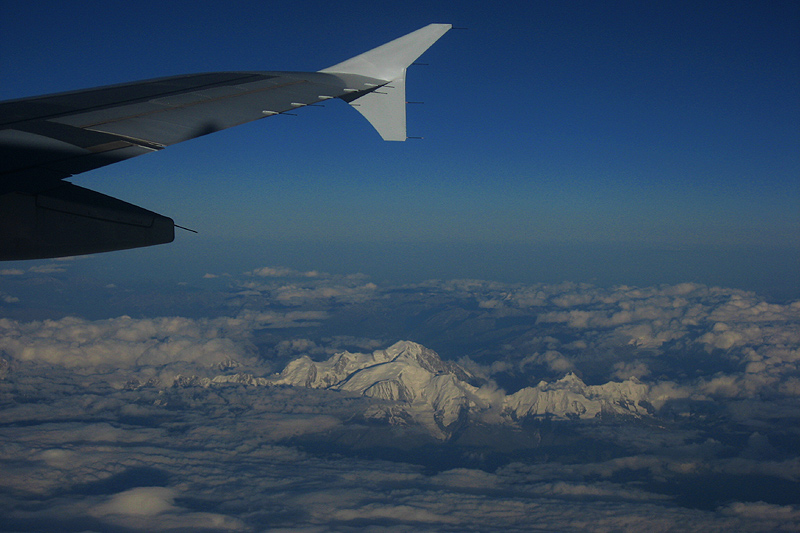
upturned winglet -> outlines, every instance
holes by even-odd
[[[453,26],[449,24],[432,24],[340,63],[319,71],[323,73],[338,74],[353,74],[367,77],[382,81],[374,90],[365,94],[356,94],[352,99],[343,97],[371,123],[384,140],[403,141],[407,140],[406,127],[406,108],[405,85],[406,69],[433,44]]]

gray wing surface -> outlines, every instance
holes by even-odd
[[[341,98],[357,108],[386,140],[405,140],[405,103],[404,84],[406,67],[449,29],[449,25],[433,24],[320,72],[219,72],[177,76],[10,101],[0,102],[0,260],[30,259],[85,254],[166,243],[174,240],[174,222],[168,218],[125,202],[63,181],[73,175],[159,150],[173,144],[333,98]]]

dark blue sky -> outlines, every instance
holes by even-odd
[[[345,5],[319,2],[159,2],[66,4],[35,2],[2,4],[0,97],[5,99],[189,72],[225,70],[318,70],[435,21],[469,28],[448,33],[408,73],[408,99],[427,103],[409,108],[409,134],[426,140],[385,144],[363,119],[341,102],[240,127],[77,177],[74,181],[164,214],[201,232],[199,236],[179,233],[177,245],[92,259],[104,264],[179,264],[191,253],[198,271],[285,261],[315,263],[332,269],[331,257],[368,244],[381,250],[341,267],[382,275],[380,255],[406,246],[427,265],[419,276],[477,275],[526,278],[566,276],[603,283],[695,281],[745,285],[757,277],[788,290],[800,251],[800,6],[794,2],[514,2],[498,7],[488,3],[358,2]],[[317,242],[342,244],[338,252],[313,253]],[[445,245],[459,248],[458,253],[428,253]],[[569,252],[546,252],[550,245]]]

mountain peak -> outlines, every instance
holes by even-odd
[[[469,375],[455,363],[442,361],[436,352],[412,341],[400,341],[383,350],[377,350],[370,354],[357,354],[342,352],[334,355],[326,361],[315,362],[306,356],[290,362],[274,383],[356,392],[372,398],[405,404],[410,417],[425,426],[437,437],[446,438],[464,418],[477,389],[460,378]]]
[[[440,374],[449,372],[448,366],[444,363],[436,352],[412,341],[399,341],[385,350],[391,361],[396,361],[400,359],[406,359],[414,362],[422,368],[433,374]]]

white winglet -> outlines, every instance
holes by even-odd
[[[431,24],[364,53],[320,71],[324,73],[339,74],[354,74],[386,81],[380,87],[349,102],[357,110],[372,124],[384,140],[406,141],[405,80],[406,68],[453,26],[447,24]]]

